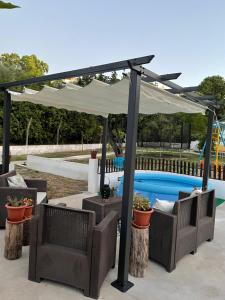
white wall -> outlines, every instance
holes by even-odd
[[[83,180],[88,181],[88,165],[86,164],[72,162],[57,160],[32,155],[28,155],[27,160],[27,167],[31,169],[56,175],[65,177],[78,180]]]
[[[24,146],[10,146],[10,149],[11,155],[17,155],[36,154],[48,153],[59,152],[80,151],[84,150],[101,149],[102,145],[100,144],[71,144],[67,145],[29,145],[28,147]],[[0,154],[2,151],[2,146],[0,146]]]
[[[88,192],[92,193],[96,193],[99,192],[100,186],[100,174],[96,173],[98,172],[98,159],[89,159],[88,172]]]

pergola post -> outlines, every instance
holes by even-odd
[[[108,118],[104,118],[103,121],[103,126],[102,143],[102,155],[101,159],[100,174],[100,193],[104,185],[105,175],[105,170],[106,158],[107,146],[108,128]]]
[[[208,120],[207,133],[205,150],[204,169],[202,187],[202,189],[205,190],[207,189],[208,183],[209,174],[211,166],[210,163],[211,154],[212,138],[213,129],[214,115],[214,111],[212,110],[208,110]]]
[[[9,167],[10,159],[9,160],[10,154],[10,121],[11,101],[11,94],[7,91],[5,89],[4,94],[4,98],[3,117],[3,141],[2,160],[2,172],[3,174],[8,172],[9,171]]]
[[[128,108],[127,126],[126,147],[125,159],[124,176],[123,190],[122,207],[121,226],[120,241],[119,260],[118,269],[118,275],[117,280],[112,283],[113,286],[123,292],[125,292],[134,285],[128,281],[129,261],[131,234],[132,209],[133,201],[134,175],[135,168],[136,148],[138,117],[139,110],[140,90],[141,75],[135,70],[131,70],[130,77],[129,97]]]

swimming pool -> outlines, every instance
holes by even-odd
[[[135,193],[139,193],[144,196],[150,199],[151,205],[155,205],[154,204],[156,198],[161,200],[176,201],[178,197],[180,191],[191,192],[193,189],[195,187],[200,189],[202,185],[202,178],[195,178],[188,176],[177,174],[158,172],[152,172],[148,173],[136,173],[134,180],[134,189]],[[121,179],[117,192],[118,196],[122,196],[123,188],[123,176]]]

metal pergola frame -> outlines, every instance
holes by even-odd
[[[48,75],[12,82],[0,83],[0,92],[4,92],[3,129],[3,147],[2,162],[3,160],[2,172],[5,173],[9,171],[9,157],[10,135],[10,123],[11,95],[7,89],[12,87],[28,85],[37,83],[87,75],[92,75],[114,71],[130,69],[130,80],[128,104],[127,127],[126,144],[123,193],[120,243],[118,271],[118,279],[111,284],[121,291],[126,292],[133,284],[128,281],[129,258],[131,230],[132,212],[133,192],[137,134],[141,80],[148,82],[152,82],[157,81],[169,87],[168,91],[172,93],[182,94],[188,99],[194,102],[197,102],[205,106],[208,111],[208,125],[203,180],[203,188],[207,189],[210,165],[210,156],[215,104],[210,97],[200,97],[192,92],[199,90],[197,86],[184,88],[170,81],[179,77],[182,73],[176,73],[159,75],[141,66],[150,63],[154,55],[147,56],[96,66],[65,72]],[[104,118],[104,125],[102,143],[102,150],[101,171],[100,188],[104,186],[107,137],[108,119]]]

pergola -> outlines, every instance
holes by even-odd
[[[210,157],[212,134],[212,129],[216,104],[213,98],[209,96],[200,97],[195,92],[199,86],[191,87],[182,87],[170,81],[179,77],[182,73],[176,73],[159,75],[141,66],[150,63],[154,56],[152,55],[142,57],[96,66],[65,72],[59,73],[12,82],[0,83],[0,91],[4,93],[3,126],[3,147],[2,162],[3,160],[2,172],[6,173],[9,169],[10,122],[11,101],[27,101],[40,104],[47,106],[52,106],[102,116],[104,121],[104,128],[103,132],[100,188],[104,185],[106,152],[108,119],[108,114],[116,114],[127,113],[127,131],[124,176],[120,244],[118,272],[118,279],[111,284],[125,293],[133,284],[128,281],[128,271],[130,244],[134,177],[135,165],[138,118],[139,111],[144,114],[169,113],[183,112],[190,113],[203,113],[208,112],[208,123],[203,180],[202,188],[207,189],[210,166]],[[97,80],[93,80],[91,84],[83,88],[73,85],[67,85],[60,90],[51,88],[45,86],[42,91],[38,92],[27,89],[22,94],[10,92],[9,89],[18,86],[22,86],[56,80],[87,75],[91,75],[127,69],[131,70],[129,75],[114,85],[108,85]],[[166,90],[160,89],[150,83],[157,82],[162,83],[168,87]]]

